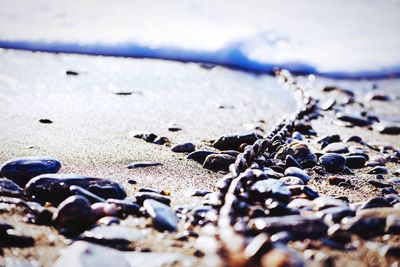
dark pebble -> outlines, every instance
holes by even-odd
[[[168,130],[172,132],[174,132],[181,131],[182,129],[180,126],[175,123],[172,122],[168,124]]]
[[[212,192],[205,190],[198,190],[194,191],[191,195],[191,196],[198,197],[203,197],[208,194]]]
[[[322,149],[328,145],[332,143],[339,142],[342,140],[338,134],[333,134],[335,135],[325,135],[318,138],[316,140],[317,143],[321,144],[321,149]]]
[[[326,154],[325,154],[319,158],[320,163],[323,165],[328,172],[336,173],[341,171],[343,168],[345,164],[345,158],[339,154],[333,153],[328,153]]]
[[[134,131],[136,132],[131,132],[130,134],[132,137],[144,140],[144,141],[152,143],[157,137],[158,136],[153,133],[145,132],[140,132]]]
[[[369,179],[367,182],[372,185],[378,188],[382,188],[391,187],[393,186],[389,183],[384,182],[377,179]]]
[[[274,179],[266,179],[268,180],[264,180],[258,181],[251,186],[249,190],[249,198],[255,201],[262,201],[266,199],[267,198],[274,198],[276,199],[285,201],[289,199],[291,195],[290,191],[284,183],[278,180]]]
[[[13,159],[6,162],[1,166],[1,172],[2,176],[14,181],[16,183],[21,186],[25,186],[29,181],[32,178],[41,174],[50,173],[57,173],[61,167],[61,163],[57,160],[53,158],[47,157],[23,157]]]
[[[202,150],[198,150],[198,151],[191,152],[187,157],[187,159],[190,159],[195,161],[201,164],[203,164],[207,156],[212,154],[216,154],[215,152]]]
[[[335,142],[327,145],[323,150],[324,153],[337,153],[342,154],[340,153],[345,153],[349,152],[348,147],[343,143],[339,142]]]
[[[77,234],[82,232],[94,224],[95,220],[89,201],[85,198],[81,196],[71,196],[61,202],[53,216],[54,223],[57,227],[61,233],[72,234]]]
[[[395,215],[390,215],[386,217],[386,225],[385,232],[391,234],[400,234],[400,217],[399,217]]]
[[[356,135],[350,137],[344,142],[354,142],[358,143],[362,141],[362,138],[358,136],[354,136]]]
[[[195,145],[193,143],[189,142],[186,143],[178,144],[171,147],[171,151],[179,153],[193,152],[195,149]]]
[[[214,147],[221,150],[238,150],[240,145],[242,144],[246,144],[251,145],[257,140],[263,137],[261,136],[255,132],[242,132],[240,133],[236,133],[224,135],[219,137],[213,144]]]
[[[207,156],[203,164],[203,168],[205,168],[211,170],[215,172],[222,171],[228,171],[230,165],[234,163],[236,159],[235,157],[225,154],[212,154]]]
[[[80,187],[102,198],[106,199],[110,198],[123,199],[126,197],[126,193],[121,185],[107,179],[87,177],[73,174],[68,174],[64,175],[60,174],[43,174],[32,179],[25,187],[26,195],[30,198],[42,203],[50,202],[54,205],[57,205],[72,194],[70,190],[70,186],[75,185]]]
[[[168,206],[162,203],[152,199],[148,199],[144,201],[143,205],[146,211],[153,220],[154,227],[160,231],[168,231],[170,232],[177,231],[178,225],[178,218],[173,210]]]
[[[346,156],[346,160],[345,165],[350,168],[354,169],[359,168],[361,168],[365,166],[366,161],[365,157],[358,155],[354,155],[350,156]]]
[[[136,197],[136,201],[139,205],[143,205],[144,201],[148,199],[150,199],[169,205],[171,201],[171,199],[167,197],[157,193],[153,192],[139,192],[134,195],[135,199]]]
[[[39,119],[39,122],[45,124],[49,124],[53,123],[53,121],[49,119]]]
[[[128,182],[129,184],[134,185],[132,184],[137,184],[137,181],[132,179],[129,179]]]
[[[331,185],[339,185],[341,183],[346,182],[346,179],[342,177],[334,176],[329,176],[328,179],[328,183]]]
[[[343,112],[339,112],[336,114],[336,118],[342,121],[348,122],[354,124],[352,125],[361,126],[365,126],[373,124],[370,121],[363,117],[351,114],[341,113]]]
[[[70,185],[70,190],[71,194],[75,195],[79,195],[85,197],[90,203],[105,202],[105,199],[102,198],[79,186],[73,185],[71,187]]]
[[[285,161],[285,168],[292,167],[296,167],[300,169],[302,169],[301,165],[299,163],[293,156],[289,155],[287,155]]]
[[[377,124],[379,125],[375,126],[378,131],[383,134],[395,135],[399,135],[400,133],[400,125],[393,125],[381,124]]]
[[[369,171],[368,170],[368,174],[386,174],[388,173],[388,169],[386,167],[382,166],[377,166],[373,168]]]
[[[160,136],[162,137],[156,137],[153,142],[154,144],[161,145],[169,144],[170,142],[170,140],[166,137]]]
[[[149,162],[145,161],[143,162],[132,162],[132,163],[128,165],[128,169],[143,168],[147,167],[162,166],[162,164],[158,162]]]
[[[389,245],[389,244],[384,246],[380,249],[380,252],[381,256],[386,257],[391,257],[395,258],[400,259],[400,246],[395,244]]]
[[[4,178],[0,178],[0,196],[4,196],[20,198],[24,198],[24,192],[22,188],[11,180]]]
[[[392,205],[385,199],[380,197],[376,197],[368,200],[362,205],[359,208],[360,210],[365,209],[377,208],[388,207],[392,207]]]
[[[3,247],[30,247],[34,245],[35,241],[33,237],[29,236],[23,235],[17,231],[12,228],[10,228],[1,233],[0,231],[0,248]]]
[[[71,75],[76,76],[80,74],[76,71],[68,70],[66,71],[66,75]]]

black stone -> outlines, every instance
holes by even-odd
[[[144,201],[143,205],[146,211],[153,220],[154,227],[160,231],[168,231],[170,232],[177,231],[178,225],[178,218],[173,210],[168,206],[162,203],[152,199],[148,199]]]
[[[368,170],[368,174],[386,174],[388,173],[388,169],[386,167],[382,166],[377,166],[373,168],[369,171]]]
[[[278,180],[274,179],[265,179],[267,180],[262,180],[255,183],[250,187],[249,192],[249,198],[254,201],[262,201],[268,198],[274,198],[279,200],[286,201],[290,198],[291,194],[290,190],[287,187],[284,183]]]
[[[202,150],[198,150],[198,151],[191,152],[187,157],[187,159],[191,159],[201,164],[203,164],[207,156],[212,154],[216,154],[215,152]]]
[[[143,205],[144,201],[148,199],[150,199],[169,205],[171,201],[170,198],[154,192],[139,192],[134,195],[135,199],[136,197],[136,201],[139,205]]]
[[[345,163],[347,167],[355,169],[356,168],[361,168],[365,166],[366,161],[365,157],[358,155],[351,155],[346,157],[346,161]]]
[[[370,179],[369,178],[368,183],[378,188],[382,188],[391,187],[393,186],[389,183],[384,182],[377,179]]]
[[[50,173],[57,173],[61,167],[61,163],[57,160],[53,158],[47,157],[23,157],[13,159],[6,162],[1,166],[1,172],[2,176],[14,181],[16,183],[21,186],[25,186],[29,181],[32,178],[41,174]]]
[[[20,198],[25,198],[23,189],[11,180],[3,178],[0,178],[0,196],[4,196]]]
[[[336,118],[342,121],[348,122],[354,124],[352,125],[360,126],[364,126],[371,125],[372,123],[372,122],[365,118],[360,116],[339,112],[336,114]]]
[[[289,155],[287,155],[285,161],[285,166],[286,168],[291,167],[296,167],[300,169],[302,169],[302,167],[299,163],[293,156]]]
[[[155,141],[155,140],[157,137],[158,136],[153,133],[145,132],[132,132],[131,135],[132,137],[144,140],[144,141],[148,142],[152,143],[151,142]]]
[[[345,164],[345,158],[342,156],[338,154],[334,153],[329,153],[325,154],[319,158],[320,163],[323,165],[328,172],[336,173],[341,171],[343,168]]]
[[[70,187],[70,192],[74,195],[79,195],[85,197],[90,203],[105,202],[105,199],[102,198],[79,186],[73,185],[71,186]]]
[[[132,163],[128,165],[128,169],[143,168],[147,167],[162,166],[162,164],[158,162],[132,162]]]
[[[179,153],[193,152],[195,149],[195,145],[193,143],[189,142],[185,143],[179,144],[173,146],[171,149],[171,151]]]
[[[105,179],[88,177],[72,174],[67,175],[55,174],[46,174],[35,177],[25,187],[26,194],[29,198],[41,203],[50,202],[54,205],[57,205],[71,195],[70,186],[75,185],[80,187],[102,198],[106,199],[110,198],[123,199],[126,197],[126,193],[121,185],[115,182]]]
[[[255,132],[242,132],[240,133],[227,134],[219,137],[213,144],[214,147],[221,150],[238,150],[240,145],[243,144],[247,144],[251,145],[252,144],[257,140],[263,137],[261,136]]]
[[[236,159],[235,157],[225,154],[212,154],[207,156],[203,164],[203,168],[205,168],[216,172],[221,171],[228,171],[230,165],[234,163]]]

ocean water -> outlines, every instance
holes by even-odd
[[[341,0],[319,1],[306,0],[292,1],[287,0],[273,1],[251,0],[246,1],[184,0],[133,1],[123,0],[110,1],[104,0],[68,1],[36,0],[0,0],[0,47],[41,51],[76,53],[131,57],[141,57],[200,62],[222,65],[254,72],[271,72],[276,67],[285,68],[296,73],[306,74],[310,73],[345,78],[399,76],[400,69],[400,1],[370,0],[357,0],[349,1]]]

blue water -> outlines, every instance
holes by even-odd
[[[112,56],[157,58],[171,60],[200,62],[226,66],[253,72],[270,73],[276,68],[284,68],[298,74],[314,74],[346,78],[399,76],[400,72],[400,1],[384,1],[362,0],[349,1],[335,0],[323,3],[309,0],[295,1],[263,1],[253,0],[244,2],[228,1],[184,1],[178,0],[145,2],[118,0],[119,1],[92,0],[82,3],[45,0],[30,1],[0,0],[0,47],[37,51],[75,53]]]

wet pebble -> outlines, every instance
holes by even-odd
[[[345,158],[339,154],[333,153],[329,153],[322,155],[319,159],[321,164],[323,165],[328,172],[336,173],[341,171],[343,168],[345,164]]]
[[[285,161],[285,168],[292,167],[296,167],[300,169],[302,168],[300,164],[298,162],[293,156],[289,155],[287,155]]]
[[[16,231],[13,227],[9,228],[8,227],[4,228],[4,223],[3,225],[3,229],[0,229],[0,248],[5,247],[30,247],[34,245],[35,241],[33,237],[26,235],[23,234],[18,231]]]
[[[364,157],[360,155],[352,155],[350,156],[346,156],[346,158],[345,165],[350,168],[354,169],[359,168],[361,168],[365,166],[366,161],[365,157]]]
[[[238,150],[240,145],[243,144],[247,144],[251,145],[252,144],[257,140],[263,137],[261,136],[255,132],[241,132],[239,133],[235,133],[223,135],[218,138],[217,139],[213,144],[214,147],[221,150]]]
[[[143,205],[146,211],[153,220],[154,227],[160,231],[168,231],[170,232],[177,231],[178,225],[178,218],[173,210],[168,206],[162,203],[152,199],[148,199],[144,201]]]
[[[293,176],[286,176],[279,179],[279,180],[284,183],[284,184],[289,186],[292,185],[304,185],[304,184],[303,180],[297,177]]]
[[[166,145],[170,143],[170,141],[167,137],[161,136],[160,137],[156,137],[153,142],[153,144],[162,145]]]
[[[158,162],[144,161],[139,161],[137,162],[132,162],[132,163],[128,165],[128,169],[143,168],[147,167],[162,166],[162,164]]]
[[[329,176],[328,179],[328,183],[331,185],[339,185],[341,183],[346,182],[346,178],[335,176]]]
[[[210,191],[204,190],[195,190],[191,195],[191,196],[200,197],[204,197],[206,195],[211,193]]]
[[[385,123],[381,123],[374,126],[376,130],[380,132],[381,134],[398,135],[400,134],[400,125],[390,124]]]
[[[152,143],[157,137],[158,136],[153,133],[149,132],[146,132],[134,131],[129,134],[131,137],[144,140],[144,141]]]
[[[342,121],[351,123],[352,124],[358,126],[365,126],[370,125],[373,123],[364,117],[359,116],[352,114],[339,112],[336,114],[336,118]]]
[[[283,182],[280,181],[275,179],[266,179],[268,180],[264,180],[258,181],[251,186],[249,190],[249,197],[254,200],[259,201],[265,200],[265,199],[270,197],[273,198],[280,200],[287,200],[291,195],[290,191]]]
[[[169,205],[171,201],[171,199],[167,197],[157,193],[153,192],[139,192],[134,195],[136,201],[139,205],[143,205],[144,201],[148,199],[150,199]]]
[[[73,174],[43,174],[32,179],[25,187],[26,194],[29,198],[33,198],[39,202],[49,202],[55,205],[57,205],[72,194],[70,190],[70,186],[76,185],[102,198],[106,199],[111,198],[122,199],[126,197],[126,193],[121,185],[107,179],[89,177]]]
[[[50,173],[54,173],[58,172],[61,167],[61,163],[57,160],[53,158],[49,157],[33,157],[25,157],[12,159],[4,163],[1,167],[1,172],[2,176],[11,180],[12,180],[20,186],[24,186],[28,183],[30,179],[41,174]]]
[[[310,177],[306,171],[296,167],[290,167],[285,170],[285,176],[294,176],[299,178],[306,184],[310,179]]]
[[[81,232],[85,230],[94,224],[95,220],[89,201],[85,198],[81,196],[71,196],[61,202],[53,216],[53,220],[60,232],[68,234],[76,234]]]
[[[178,144],[171,147],[171,151],[179,153],[184,153],[188,152],[189,153],[194,151],[195,149],[195,145],[193,143],[189,142],[186,143]]]
[[[0,178],[0,196],[4,196],[20,198],[24,198],[24,192],[22,188],[11,180],[4,178]]]
[[[39,122],[45,124],[49,124],[53,123],[53,121],[49,119],[39,119]]]
[[[70,191],[73,195],[79,195],[85,197],[89,202],[94,203],[99,202],[103,202],[106,200],[102,198],[79,186],[73,185],[69,187]]]
[[[221,171],[226,171],[230,168],[228,167],[235,162],[236,158],[232,156],[225,154],[212,154],[207,156],[203,164],[203,168],[205,168],[216,172]]]

